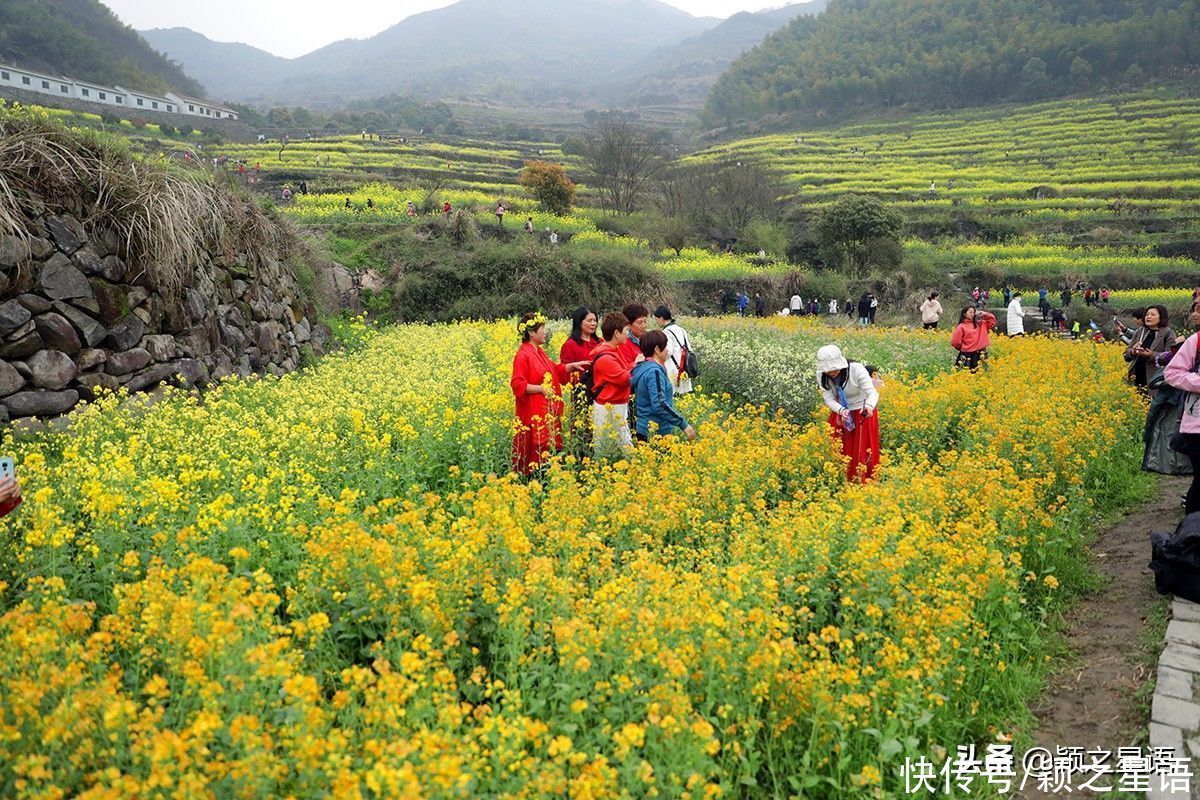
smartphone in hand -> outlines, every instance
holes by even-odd
[[[15,477],[15,460],[11,457],[2,457],[0,460],[0,479],[7,478],[11,478]]]

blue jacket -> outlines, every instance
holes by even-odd
[[[649,359],[635,366],[631,376],[631,386],[635,396],[636,412],[636,429],[639,434],[649,437],[649,424],[652,420],[658,424],[658,434],[663,435],[689,427],[687,422],[673,407],[673,389],[665,368],[655,360]]]

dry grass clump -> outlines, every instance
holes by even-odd
[[[136,158],[122,139],[93,130],[66,128],[39,110],[0,104],[0,235],[11,234],[28,242],[31,222],[43,207],[55,213],[77,213],[89,232],[116,232],[128,265],[145,273],[151,285],[169,300],[178,300],[182,287],[191,284],[194,271],[207,258],[232,258],[244,252],[253,264],[270,258],[286,264],[300,245],[292,230],[275,224],[256,203],[213,183],[210,174],[198,168],[188,169],[168,161],[155,162]]]

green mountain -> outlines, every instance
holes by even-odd
[[[172,89],[194,96],[204,97],[204,87],[184,73],[178,65],[151,47],[135,30],[124,24],[98,0],[0,0],[0,61],[43,72],[109,85],[118,85],[150,92],[159,92]]]
[[[705,122],[715,126],[755,120],[769,115],[842,116],[858,110],[901,106],[933,109],[1091,93],[1163,80],[1194,80],[1200,56],[1200,11],[1195,0],[853,0],[833,0],[823,15],[797,19],[736,61],[715,86],[704,111]]]

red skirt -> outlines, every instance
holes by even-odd
[[[513,470],[527,476],[540,467],[545,456],[558,452],[562,449],[563,443],[557,416],[551,414],[546,417],[533,417],[527,421],[519,419],[513,443]]]
[[[848,458],[847,473],[847,480],[851,482],[857,481],[864,483],[874,478],[880,455],[878,409],[869,417],[864,417],[861,410],[853,410],[851,414],[855,426],[853,431],[847,432],[843,429],[840,415],[830,413],[829,422],[835,436],[841,439],[843,455]]]

